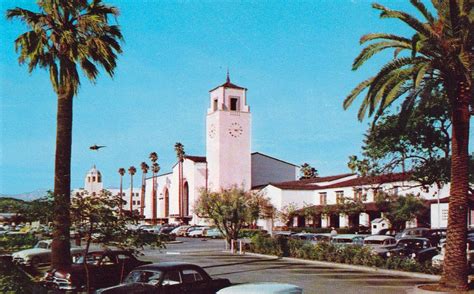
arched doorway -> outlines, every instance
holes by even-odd
[[[164,217],[169,217],[169,190],[166,188],[165,187],[164,194]]]
[[[183,216],[188,216],[189,214],[189,187],[188,182],[185,182],[183,186]]]

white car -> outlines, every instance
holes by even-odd
[[[303,293],[303,289],[295,285],[290,284],[278,283],[268,282],[270,283],[250,283],[233,286],[222,289],[216,293],[218,294],[299,294]]]
[[[206,234],[206,230],[210,228],[208,227],[200,227],[195,229],[190,232],[189,232],[188,236],[191,237],[204,237]]]
[[[19,264],[27,266],[33,266],[35,267],[42,264],[50,264],[51,260],[51,250],[52,240],[42,240],[37,242],[37,243],[33,248],[20,251],[13,253],[12,256],[13,262]],[[82,252],[84,249],[77,247],[75,248],[71,248],[71,253],[76,254]]]
[[[466,252],[467,256],[468,270],[470,271],[474,270],[474,241],[470,239],[468,239],[467,248]],[[440,254],[436,255],[432,258],[432,266],[436,268],[442,268],[443,266],[445,253],[445,249],[446,243],[442,242]]]

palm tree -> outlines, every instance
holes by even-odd
[[[129,205],[130,209],[130,212],[133,213],[133,202],[132,204],[133,196],[133,177],[135,174],[137,170],[136,169],[134,166],[130,166],[128,170],[128,171],[130,175],[130,182],[131,180],[130,189],[130,201]]]
[[[155,225],[157,218],[157,201],[156,180],[156,176],[159,172],[160,171],[160,167],[158,163],[157,162],[153,162],[152,166],[153,178],[153,195],[152,202],[153,206],[152,213],[152,221]]]
[[[146,175],[148,171],[149,167],[145,162],[141,162],[142,178],[141,196],[140,209],[140,214],[143,218],[144,214],[145,194],[146,186]]]
[[[445,93],[451,110],[452,132],[451,151],[452,149],[450,199],[448,219],[447,248],[441,285],[452,289],[465,290],[468,286],[468,272],[466,260],[466,238],[468,203],[468,152],[470,117],[469,107],[474,107],[474,102],[472,89],[473,79],[472,72],[474,61],[473,5],[472,1],[463,1],[451,0],[447,1],[433,0],[432,3],[437,12],[436,17],[418,0],[410,0],[412,4],[420,13],[425,20],[420,20],[403,11],[391,10],[379,4],[373,4],[374,8],[381,11],[381,18],[397,18],[416,31],[410,38],[384,33],[373,33],[361,37],[361,43],[377,41],[366,46],[353,63],[353,70],[357,70],[363,63],[376,53],[389,49],[394,49],[394,59],[383,66],[377,74],[359,84],[344,101],[344,109],[352,104],[355,98],[366,89],[366,94],[359,110],[359,121],[368,113],[368,117],[374,115],[374,121],[396,100],[403,99],[400,111],[401,124],[416,102],[429,100],[434,89],[442,89]],[[402,51],[409,53],[401,56]]]
[[[156,212],[157,207],[156,200],[156,174],[155,169],[156,170],[155,166],[158,159],[158,156],[156,152],[152,152],[149,154],[149,158],[152,162],[152,223],[156,225],[157,210]]]
[[[124,168],[120,168],[119,167],[118,172],[120,175],[120,195],[119,193],[120,200],[119,207],[120,215],[122,212],[122,203],[123,197],[122,199],[123,193],[123,176],[124,176],[126,172]]]
[[[183,217],[183,199],[182,195],[183,183],[182,184],[183,178],[183,168],[182,164],[184,159],[185,153],[183,144],[179,142],[176,142],[174,146],[174,150],[175,150],[178,161],[179,180],[178,184],[179,200],[179,215]]]
[[[65,268],[71,263],[70,246],[70,217],[69,213],[70,203],[71,146],[72,142],[73,98],[77,93],[80,83],[78,67],[82,68],[84,75],[94,83],[99,72],[96,66],[100,65],[112,77],[116,66],[117,53],[122,53],[119,43],[122,39],[122,35],[118,26],[109,24],[109,16],[118,16],[118,10],[114,7],[103,4],[101,0],[90,1],[86,0],[78,1],[38,1],[40,12],[35,12],[17,7],[6,11],[7,19],[19,19],[28,26],[28,31],[20,35],[15,41],[15,46],[19,56],[19,64],[27,63],[29,72],[38,67],[49,70],[51,84],[58,98],[54,190],[55,203],[54,214],[54,228],[52,250],[52,268]]]

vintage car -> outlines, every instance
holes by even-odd
[[[205,231],[204,234],[205,237],[210,238],[216,239],[217,238],[223,238],[223,235],[220,230],[216,227],[214,228],[210,228]]]
[[[123,293],[150,293],[171,294],[184,293],[207,294],[214,293],[223,288],[232,285],[228,279],[213,279],[200,267],[194,264],[179,262],[164,262],[150,265],[141,266],[135,269],[128,275],[123,284],[112,287],[97,290],[96,293],[114,293],[118,294]]]
[[[51,250],[52,240],[42,240],[37,242],[33,248],[19,251],[12,254],[12,259],[14,263],[26,266],[31,266],[36,267],[39,265],[45,265],[50,264],[51,260]],[[72,247],[71,250],[71,254],[75,254],[79,253],[83,251],[83,249],[79,247]]]
[[[331,243],[337,246],[352,245],[363,245],[363,242],[367,235],[353,234],[342,234],[340,235],[332,236]]]
[[[467,256],[468,268],[471,273],[474,272],[474,238],[469,238],[468,237],[466,246],[467,244],[466,252]],[[437,268],[441,268],[443,267],[445,252],[446,243],[444,241],[441,246],[441,249],[439,254],[434,256],[432,259],[432,266]]]
[[[113,286],[118,284],[123,281],[127,274],[134,269],[139,266],[152,263],[145,261],[141,261],[135,258],[130,252],[121,250],[101,250],[89,252],[86,257],[87,269],[89,273],[89,278],[90,288],[94,289]],[[84,255],[80,255],[69,268],[62,270],[52,269],[47,272],[41,282],[48,288],[63,290],[70,290],[75,291],[85,289],[87,281],[86,270],[84,263]]]
[[[250,283],[232,286],[223,289],[216,293],[218,294],[299,294],[303,293],[303,289],[295,285],[290,284],[267,282],[269,283]]]
[[[432,259],[436,255],[438,255],[438,251],[436,247],[432,245],[429,239],[417,237],[413,238],[409,237],[406,237],[399,240],[395,246],[384,251],[380,251],[379,255],[388,257],[392,257],[411,258],[419,262],[424,262]]]

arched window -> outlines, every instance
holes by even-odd
[[[183,216],[188,216],[189,214],[189,187],[188,182],[185,182],[183,189]]]
[[[164,193],[164,215],[165,217],[169,217],[169,191],[166,187]]]

